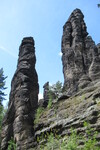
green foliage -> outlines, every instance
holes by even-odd
[[[84,147],[84,149],[82,150],[100,150],[99,147],[96,146],[96,139],[93,135],[93,139],[89,139],[85,142]]]
[[[40,117],[44,111],[44,108],[42,107],[38,107],[37,111],[36,112],[35,117],[34,124],[37,124],[39,120]]]
[[[8,150],[16,150],[16,146],[15,142],[13,138],[11,138],[11,139],[8,143]]]
[[[57,149],[62,150],[76,150],[78,145],[78,140],[77,136],[75,132],[72,132],[72,133],[69,138],[69,136],[66,136],[65,140],[66,139],[65,141],[63,137],[62,139],[62,137],[57,135],[56,133],[55,137],[53,133],[51,133],[49,134],[47,140],[46,144],[42,145],[41,146],[40,150],[59,150]]]
[[[2,101],[6,99],[4,97],[5,95],[3,91],[6,89],[5,86],[5,79],[8,77],[4,77],[3,67],[2,69],[1,67],[0,72],[0,105],[2,105]]]
[[[52,104],[53,98],[51,93],[49,93],[49,99],[48,106],[46,106],[50,109],[52,106]]]
[[[48,106],[46,106],[50,109],[52,106],[52,104],[53,100],[58,98],[58,97],[62,92],[62,84],[59,80],[57,83],[56,81],[56,84],[51,85],[53,86],[49,86],[49,91],[48,96],[49,94],[49,99]]]
[[[100,4],[98,4],[98,8],[100,8]]]
[[[0,106],[0,146],[1,144],[1,132],[2,126],[2,122],[4,115],[3,110],[4,110],[3,106]]]
[[[76,133],[75,131],[72,131],[71,135],[68,137],[67,144],[67,150],[76,150],[78,146],[78,143],[79,137]]]
[[[1,127],[3,118],[5,114],[5,110],[3,106],[0,106],[0,134],[1,132]]]
[[[3,105],[2,106],[2,101],[6,99],[4,97],[5,95],[3,91],[6,89],[5,86],[5,79],[8,77],[4,77],[3,67],[2,69],[1,67],[0,72],[0,145],[1,143],[1,133],[2,121],[5,113],[4,110],[5,112]]]
[[[51,86],[49,86],[49,93],[51,94],[55,93],[54,94],[57,99],[58,97],[62,92],[62,87],[63,89],[62,84],[60,81],[57,81],[56,83]]]
[[[58,144],[60,144],[58,140],[59,139],[56,139],[53,134],[53,133],[48,134],[50,133],[48,133],[47,141],[45,145],[41,145],[40,150],[52,150],[57,149],[60,145]]]
[[[70,136],[66,136],[62,137],[57,135],[56,133],[55,135],[53,131],[52,133],[53,129],[50,134],[49,132],[47,135],[48,136],[42,136],[42,138],[39,138],[38,136],[38,142],[42,142],[40,141],[44,139],[43,138],[46,140],[43,140],[47,142],[42,144],[41,144],[40,148],[41,146],[40,150],[59,150],[57,149],[62,150],[98,150],[100,149],[97,145],[97,139],[96,141],[97,132],[93,132],[93,130],[87,122],[84,122],[84,126],[86,129],[86,135],[85,137],[80,135],[76,135],[78,134],[73,130],[71,132]],[[80,139],[81,140],[85,143],[84,144],[83,148],[80,148],[78,147]]]
[[[84,150],[91,150],[89,149],[94,150],[99,150],[98,146],[96,146],[97,144],[96,135],[97,137],[97,132],[94,132],[94,129],[90,127],[90,124],[86,122],[84,122],[84,127],[88,128],[86,130],[86,138],[88,139],[84,139],[85,143],[84,141]]]
[[[0,146],[1,144],[1,136],[2,126],[2,122],[5,114],[7,110],[2,106],[0,106]]]

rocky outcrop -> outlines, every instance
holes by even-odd
[[[43,87],[44,89],[44,91],[43,95],[44,101],[43,106],[46,107],[47,107],[49,99],[49,82],[46,82]]]
[[[8,141],[13,137],[15,141],[17,146],[17,150],[23,150],[32,148],[33,142],[33,136],[34,134],[33,125],[34,111],[36,110],[38,103],[38,96],[39,88],[38,81],[38,77],[35,69],[35,65],[36,61],[35,52],[34,41],[32,37],[28,37],[23,39],[21,45],[19,49],[19,57],[18,62],[17,69],[12,80],[11,87],[10,98],[8,108],[8,110],[3,121],[1,137],[2,137],[1,149],[4,150],[6,150],[8,146]]]
[[[39,99],[38,106],[38,107],[42,107],[46,108],[48,104],[49,100],[49,82],[46,82],[43,87],[44,88],[43,95],[43,99]]]
[[[84,16],[81,11],[82,10],[76,9],[72,12],[72,13],[68,20],[65,24],[63,28],[62,45],[62,54],[63,52],[62,59],[63,64],[64,82],[64,86],[68,94],[71,95],[75,94],[79,89],[82,89],[89,85],[94,84],[94,81],[98,81],[96,80],[100,79],[100,56],[99,58],[100,45],[96,46],[94,42],[90,36],[88,36],[86,25],[84,21]]]
[[[72,129],[76,131],[80,136],[81,137],[82,135],[85,136],[87,128],[84,125],[85,122],[89,123],[91,129],[92,127],[93,129],[90,135],[94,135],[96,132],[97,131],[98,133],[96,138],[98,142],[98,145],[100,145],[100,82],[98,82],[98,84],[94,86],[88,87],[84,89],[83,89],[75,95],[69,98],[65,99],[65,98],[56,103],[49,109],[46,108],[41,114],[37,123],[34,128],[35,130],[35,135],[37,144],[34,150],[41,149],[39,148],[42,143],[43,146],[43,142],[46,142],[47,138],[47,134],[53,133],[55,135],[56,132],[56,136],[57,138],[59,134],[65,142],[65,139],[67,144],[67,139],[64,138],[69,135],[72,131]],[[85,137],[80,140],[82,140],[83,141],[79,142],[79,147],[81,147],[84,145],[84,141]],[[58,150],[58,148],[55,149]],[[43,137],[42,139],[40,138]],[[39,141],[37,140],[40,139]]]
[[[49,136],[52,132],[55,138],[56,138],[58,134],[66,143],[67,144],[68,137],[71,133],[72,129],[76,131],[76,132],[80,137],[83,136],[83,137],[79,143],[78,148],[83,148],[84,146],[84,139],[88,140],[88,136],[86,137],[86,131],[88,127],[84,126],[84,122],[88,122],[90,126],[89,128],[92,128],[91,136],[95,135],[96,131],[98,132],[96,138],[98,142],[99,147],[100,145],[100,43],[96,46],[94,42],[90,36],[88,36],[86,26],[84,21],[84,17],[82,13],[79,9],[75,9],[72,13],[68,20],[65,24],[63,28],[62,47],[62,53],[63,53],[62,57],[64,77],[64,92],[58,99],[50,108],[45,108],[43,112],[41,114],[38,119],[38,123],[34,125],[35,132],[35,136],[37,144],[34,150],[40,149],[41,144],[45,147],[47,140],[48,134]],[[56,145],[56,150],[60,149]]]
[[[63,29],[62,46],[62,55],[64,78],[64,92],[55,102],[55,92],[52,96],[53,101],[50,106],[51,107],[46,107],[48,103],[49,95],[48,97],[49,87],[48,81],[44,86],[44,98],[38,104],[38,94],[39,90],[37,74],[35,68],[35,64],[36,60],[35,55],[34,41],[33,38],[24,38],[21,44],[19,54],[17,69],[13,78],[11,86],[10,101],[9,100],[8,110],[3,121],[3,124],[1,138],[2,136],[1,150],[7,150],[8,146],[8,141],[13,137],[15,141],[17,146],[17,150],[34,150],[39,150],[41,145],[45,147],[47,140],[48,136],[53,133],[55,137],[58,135],[65,140],[67,145],[66,135],[68,137],[71,133],[71,128],[76,131],[76,133],[83,137],[82,141],[79,143],[78,148],[85,145],[83,140],[85,137],[88,141],[88,135],[86,138],[86,127],[84,126],[84,122],[88,122],[91,128],[93,128],[91,136],[97,132],[96,138],[98,142],[98,145],[100,145],[100,87],[100,43],[96,46],[94,42],[87,32],[86,26],[84,22],[84,17],[82,13],[79,9],[75,9],[65,24]],[[46,108],[40,108],[36,111],[37,106],[41,106]],[[58,147],[55,148],[58,150]]]

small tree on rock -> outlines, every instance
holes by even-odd
[[[49,85],[49,90],[50,94],[53,94],[55,98],[57,98],[61,95],[63,87],[62,84],[62,82],[58,81],[56,83],[50,86]]]

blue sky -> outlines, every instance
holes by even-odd
[[[63,26],[67,20],[72,11],[76,8],[80,8],[84,14],[88,32],[92,37],[96,44],[100,42],[100,8],[97,7],[97,4],[100,3],[100,0],[93,0],[89,1],[85,0],[4,0],[0,2],[0,68],[3,67],[5,76],[9,76],[6,80],[6,86],[8,87],[6,91],[7,95],[7,100],[8,100],[10,89],[11,80],[13,76],[16,69],[19,49],[20,44],[23,37],[29,36],[33,36],[35,41],[36,55],[37,60],[36,65],[36,69],[38,74],[40,89],[40,93],[44,92],[43,91],[42,86],[43,88],[44,83],[48,81],[53,84],[59,80],[63,83],[63,79],[62,66],[61,57],[59,54],[61,50],[61,39],[63,30]]]

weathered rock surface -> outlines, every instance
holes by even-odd
[[[47,106],[48,98],[48,82],[44,86],[44,98],[38,104],[38,80],[37,75],[35,69],[35,55],[34,42],[32,38],[24,38],[20,47],[19,57],[17,69],[13,78],[11,88],[10,98],[8,110],[3,122],[2,135],[1,134],[2,139],[1,148],[3,150],[7,150],[8,142],[12,136],[16,142],[17,146],[17,150],[32,150],[39,150],[41,144],[45,144],[47,140],[47,136],[50,132],[55,133],[56,130],[56,135],[60,135],[62,138],[67,135],[68,136],[71,132],[71,128],[75,129],[78,134],[85,136],[86,132],[86,127],[84,127],[84,122],[88,122],[93,129],[92,136],[97,130],[98,132],[97,139],[100,146],[100,87],[100,43],[96,46],[92,38],[88,35],[84,21],[84,17],[82,13],[79,9],[75,9],[64,26],[62,41],[62,49],[63,57],[62,55],[64,78],[64,83],[65,91],[58,99],[58,101],[53,102],[49,108],[47,107],[40,110],[39,114],[34,117],[37,117],[34,123],[34,131],[33,128],[34,112],[38,106],[44,106],[44,100]],[[84,146],[84,141],[80,141],[80,146]]]
[[[43,95],[43,99],[39,99],[38,106],[38,107],[42,107],[46,108],[48,104],[49,98],[49,82],[46,82],[43,87],[44,88]]]
[[[38,95],[39,91],[38,78],[35,68],[36,59],[35,54],[35,52],[34,41],[32,37],[28,37],[23,39],[21,45],[19,49],[19,57],[18,62],[17,69],[12,80],[11,87],[10,98],[8,108],[8,110],[5,117],[3,121],[2,133],[1,135],[2,139],[1,148],[3,150],[7,150],[8,145],[8,141],[13,137],[17,145],[17,150],[20,150],[31,149],[29,148],[33,146],[33,135],[34,137],[33,123],[34,111],[36,110],[38,103]]]
[[[100,137],[100,95],[100,82],[97,83],[99,84],[96,84],[90,87],[87,87],[83,89],[75,95],[69,98],[65,99],[65,98],[59,101],[52,105],[53,106],[49,109],[47,108],[42,112],[37,124],[36,123],[34,127],[35,131],[35,143],[36,145],[33,150],[38,150],[40,149],[40,145],[46,142],[46,135],[50,133],[54,133],[54,135],[56,131],[56,135],[60,135],[63,139],[65,135],[66,136],[70,135],[72,128],[75,129],[75,130],[77,133],[85,136],[86,132],[86,127],[84,126],[84,122],[88,122],[90,124],[90,128],[92,128],[94,129],[91,134],[93,135],[96,131],[98,132],[97,137],[98,143],[99,145]],[[84,143],[82,138],[82,140],[79,146],[83,146]],[[40,138],[43,137],[42,139]],[[37,140],[40,139],[39,141]]]
[[[84,21],[84,16],[81,11],[82,10],[76,9],[72,12],[72,13],[68,20],[65,24],[63,28],[62,45],[62,54],[63,52],[62,58],[63,66],[64,80],[64,84],[66,91],[67,89],[68,94],[72,95],[80,89],[84,88],[88,85],[94,84],[92,83],[100,78],[100,59],[99,54],[100,48],[100,44],[99,44],[96,46],[94,42],[90,36],[88,36],[86,25]]]
[[[84,136],[86,135],[86,127],[84,126],[84,122],[88,122],[90,125],[90,127],[94,129],[91,134],[93,135],[97,130],[98,134],[97,136],[98,144],[100,144],[100,89],[100,43],[96,46],[94,42],[90,36],[88,36],[86,26],[84,21],[84,17],[82,13],[79,9],[75,9],[65,24],[63,29],[62,46],[62,51],[63,55],[62,56],[63,66],[64,80],[64,84],[65,92],[59,97],[57,102],[52,104],[51,109],[45,108],[38,120],[38,123],[34,125],[35,133],[35,141],[36,146],[34,150],[40,149],[41,142],[44,146],[47,139],[45,138],[47,134],[51,133],[51,132],[55,134],[55,132],[63,138],[65,136],[70,134],[72,128],[76,130],[78,134],[80,134]],[[81,142],[80,140],[80,147],[84,145],[83,138]],[[43,137],[41,140],[41,136]],[[39,141],[37,140],[40,139]]]
[[[43,89],[44,87],[44,91],[43,95],[44,101],[43,106],[46,107],[47,107],[49,99],[49,82],[48,82],[44,84]]]

